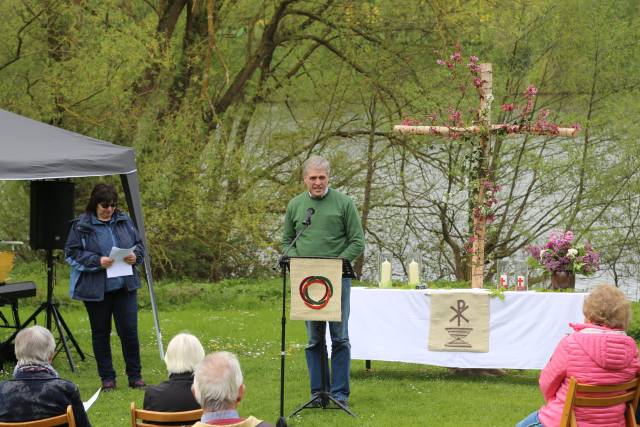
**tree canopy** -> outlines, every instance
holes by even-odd
[[[555,229],[572,229],[580,239],[591,239],[618,277],[631,276],[638,248],[639,176],[638,129],[640,52],[635,45],[640,36],[640,7],[635,0],[564,0],[423,1],[355,0],[5,0],[0,3],[0,107],[48,123],[136,149],[150,249],[159,274],[213,278],[267,273],[279,248],[282,218],[287,201],[301,190],[301,163],[312,153],[325,155],[332,163],[332,185],[348,192],[358,203],[368,243],[364,274],[380,249],[404,259],[410,251],[421,250],[430,277],[465,279],[472,196],[469,163],[474,151],[471,141],[399,136],[391,128],[408,117],[425,122],[450,120],[452,108],[469,122],[477,103],[472,84],[467,89],[436,61],[459,51],[466,62],[471,55],[494,65],[493,120],[500,123],[516,119],[500,105],[517,103],[530,84],[538,89],[531,117],[550,110],[550,121],[566,124],[580,123],[582,130],[577,138],[502,136],[491,141],[496,183],[501,185],[486,248],[489,263],[517,252]],[[25,183],[1,183],[0,238],[24,239],[27,231]],[[94,182],[88,180],[79,186],[79,205]]]

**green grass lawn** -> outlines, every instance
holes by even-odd
[[[542,398],[537,387],[538,371],[508,371],[504,377],[460,377],[443,368],[421,365],[373,361],[373,370],[366,371],[364,361],[352,361],[352,383],[351,408],[358,415],[355,419],[337,410],[305,410],[287,421],[290,426],[511,426],[542,404]],[[275,424],[279,411],[281,284],[276,279],[263,281],[240,280],[215,283],[166,282],[156,285],[164,345],[178,332],[189,331],[200,338],[206,351],[227,350],[237,353],[243,368],[247,393],[240,409],[241,414],[252,414]],[[61,303],[63,314],[88,359],[81,363],[76,353],[78,372],[71,373],[64,353],[59,354],[53,363],[61,376],[79,384],[83,400],[88,399],[100,385],[92,353],[88,320],[81,303],[70,301],[66,294],[66,272],[59,271],[56,297]],[[119,388],[114,393],[103,393],[88,414],[95,427],[129,426],[129,404],[133,401],[142,406],[143,391],[127,389],[118,338],[114,335],[112,342],[115,368],[119,375]],[[304,348],[306,340],[303,321],[287,321],[285,413],[289,414],[309,398]],[[147,291],[140,293],[140,333],[144,380],[148,383],[157,383],[167,378],[164,364],[160,359]],[[41,294],[25,302],[21,309],[24,315],[30,314],[45,295]],[[35,280],[39,285],[45,283],[42,277],[28,277],[40,274],[31,270],[14,273],[14,278]],[[3,371],[2,378],[8,378],[9,373]]]

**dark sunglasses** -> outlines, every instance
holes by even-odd
[[[115,209],[117,207],[117,203],[113,202],[110,203],[104,202],[98,204],[104,209],[113,208]]]

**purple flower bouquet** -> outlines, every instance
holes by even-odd
[[[599,270],[600,256],[588,242],[584,244],[578,244],[574,243],[574,235],[570,230],[559,234],[554,232],[550,234],[548,241],[542,247],[534,245],[528,246],[528,252],[530,253],[533,266],[543,268],[551,273],[558,272],[564,272],[589,276]]]

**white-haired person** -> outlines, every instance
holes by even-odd
[[[85,412],[78,388],[74,383],[60,378],[51,364],[55,349],[54,337],[48,329],[40,326],[33,326],[22,330],[15,336],[15,353],[17,360],[12,379],[0,382],[0,421],[9,422],[32,421],[59,415],[65,413],[68,405],[72,406],[77,427],[90,427],[91,425]]]
[[[161,412],[179,412],[200,409],[200,405],[195,399],[191,390],[195,367],[201,362],[205,355],[203,347],[196,336],[186,333],[180,333],[170,340],[164,358],[169,376],[168,380],[154,386],[147,386],[144,397],[143,409]]]
[[[194,396],[201,406],[203,410],[201,421],[196,423],[193,427],[221,426],[230,427],[274,427],[270,424],[251,416],[244,418],[240,417],[237,408],[245,393],[245,387],[242,373],[238,359],[234,354],[227,352],[216,352],[206,356],[196,369],[192,388]]]

